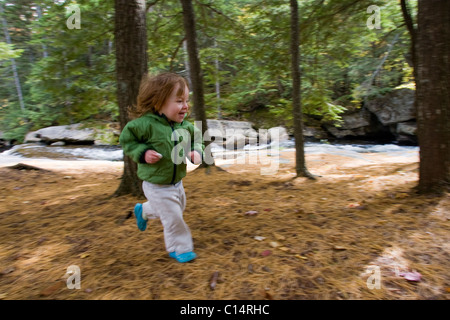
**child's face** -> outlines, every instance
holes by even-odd
[[[185,88],[184,93],[185,93],[183,97],[177,95],[180,84],[176,84],[171,94],[159,112],[164,115],[170,120],[179,123],[183,121],[185,116],[188,111],[189,93],[188,87]]]

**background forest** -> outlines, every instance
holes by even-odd
[[[0,128],[5,139],[21,141],[27,132],[48,126],[83,122],[118,121],[116,90],[114,32],[114,1],[83,0],[79,1],[17,1],[1,1],[0,15],[4,37],[0,39]],[[366,97],[383,94],[400,86],[413,86],[409,35],[403,19],[399,1],[305,0],[299,2],[300,8],[302,92],[302,105],[305,122],[317,125],[328,122],[339,125],[339,115],[345,111],[360,108]],[[292,111],[289,45],[289,1],[269,0],[196,0],[194,4],[200,60],[204,74],[206,111],[208,118],[250,120],[260,127],[282,125],[292,128]],[[189,76],[181,7],[178,0],[147,1],[147,21],[149,72],[174,71]],[[69,29],[66,23],[71,13],[66,9],[72,3],[80,7],[80,29]],[[368,28],[368,22],[373,23],[373,14],[366,9],[371,5],[379,5],[381,17],[380,29]],[[416,1],[411,1],[413,17],[416,12]]]
[[[449,248],[450,88],[450,0],[112,0],[58,1],[0,0],[0,140],[14,140],[18,145],[0,155],[0,299],[32,299],[261,300],[368,299],[401,300],[450,300]],[[84,127],[123,127],[127,121],[126,108],[136,97],[140,76],[145,72],[174,71],[193,81],[192,119],[249,120],[257,129],[283,126],[294,132],[295,148],[280,147],[257,150],[218,150],[214,166],[190,165],[184,181],[187,203],[184,218],[192,231],[198,258],[192,263],[180,265],[164,251],[163,226],[152,221],[145,233],[137,232],[133,206],[144,201],[134,163],[118,146],[21,144],[26,133],[48,126],[82,123]],[[303,147],[303,119],[306,126],[345,129],[350,114],[363,113],[372,101],[407,90],[411,109],[415,110],[418,147],[375,144],[369,151],[365,147],[320,141]],[[68,266],[78,266],[82,274],[82,286],[73,290],[67,285]],[[47,157],[33,148],[74,150],[77,157]],[[107,161],[82,157],[85,146],[94,155],[119,151],[119,158]],[[80,29],[70,27],[72,3],[79,9]],[[268,164],[276,164],[276,175],[261,174]],[[380,9],[379,29],[370,27],[378,24],[371,7]],[[398,114],[405,100],[400,100],[391,113]],[[165,307],[164,312],[179,313],[179,309]],[[300,26],[300,47],[297,42],[297,26]]]

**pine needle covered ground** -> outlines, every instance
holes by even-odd
[[[168,257],[164,249],[162,226],[158,220],[152,220],[145,232],[139,232],[130,213],[138,199],[128,196],[112,198],[122,173],[122,162],[63,161],[29,163],[49,171],[0,168],[0,299],[206,299],[210,300],[239,299],[450,299],[449,195],[423,196],[415,193],[418,176],[418,156],[387,156],[383,154],[365,154],[360,158],[320,154],[307,155],[308,171],[320,176],[315,182],[304,178],[294,179],[294,151],[283,151],[277,175],[261,175],[261,164],[233,164],[233,160],[217,162],[226,171],[198,169],[190,172],[184,181],[187,198],[186,221],[192,231],[197,258],[194,262],[181,264]],[[66,285],[67,267],[77,265],[81,272],[81,288],[69,290]],[[419,281],[407,280],[410,274],[420,276]]]

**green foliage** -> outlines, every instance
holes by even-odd
[[[19,0],[5,7],[5,14],[14,47],[0,43],[0,129],[17,138],[31,130],[46,126],[88,121],[94,119],[117,121],[114,43],[114,0],[44,1]],[[385,0],[362,1],[348,0],[302,0],[300,4],[301,101],[303,113],[325,122],[339,123],[340,116],[346,109],[359,107],[368,96],[381,94],[412,81],[412,69],[408,62],[410,42],[398,2]],[[206,110],[208,118],[217,118],[221,114],[224,118],[256,120],[255,116],[262,118],[261,127],[277,124],[293,126],[290,42],[290,9],[288,0],[195,0],[194,4],[200,58],[204,77]],[[184,35],[181,6],[178,0],[154,1],[147,14],[149,72],[174,71],[188,76],[187,54],[183,45]],[[26,105],[26,112],[20,112],[9,60],[13,56],[16,60]],[[66,7],[70,4],[80,5],[81,29],[68,29]],[[367,11],[368,5],[378,5],[381,10],[381,29],[370,30],[365,23],[371,15]],[[410,1],[415,15],[417,1]],[[42,17],[37,16],[37,5],[41,7]],[[397,42],[390,46],[398,34]]]
[[[13,58],[19,58],[23,51],[22,49],[15,50],[13,45],[10,45],[4,42],[0,42],[0,62],[4,60],[5,60]]]
[[[19,114],[11,108],[5,108],[1,115],[2,123],[7,119],[13,118],[14,128],[9,125],[4,127],[5,131],[23,132],[25,130],[13,129],[21,127],[36,129],[44,126],[79,122],[94,117],[106,117],[114,121],[118,115],[115,93],[115,82],[113,42],[113,1],[76,1],[80,8],[81,29],[68,29],[66,24],[67,16],[66,9],[67,3],[56,3],[52,1],[46,1],[39,3],[43,17],[38,18],[36,4],[30,1],[24,1],[4,8],[10,24],[15,27],[20,26],[20,36],[12,33],[12,41],[22,47],[24,52],[18,62],[18,68],[26,102],[25,114]],[[14,102],[17,98],[13,88],[14,84],[11,76],[0,84],[0,90],[8,88],[7,101]],[[5,73],[10,70],[5,64],[0,70]],[[25,25],[18,18],[26,15]],[[19,119],[27,119],[26,126]]]

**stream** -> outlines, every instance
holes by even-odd
[[[9,162],[13,160],[18,161],[21,159],[42,159],[65,160],[90,160],[119,161],[123,161],[123,152],[120,146],[106,145],[108,146],[86,145],[51,146],[43,144],[33,143],[28,143],[15,146],[7,151],[0,153],[0,163]],[[420,148],[416,146],[401,146],[393,144],[360,144],[344,143],[340,144],[318,143],[307,142],[305,145],[305,154],[330,154],[362,159],[364,153],[385,153],[386,155],[401,156],[416,156]],[[280,151],[288,152],[290,151],[295,152],[295,142],[291,140],[281,142],[277,148],[270,144],[257,146],[246,145],[243,149],[233,150],[227,150],[213,143],[211,149],[214,158],[226,159],[237,158],[251,154],[270,150],[271,155],[276,155]]]

